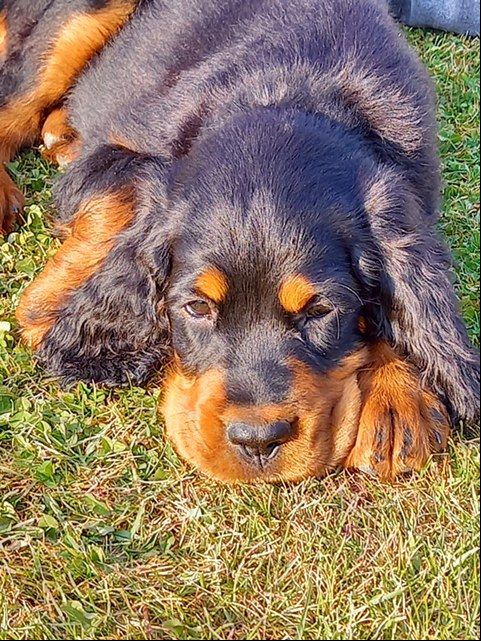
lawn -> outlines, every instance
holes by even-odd
[[[479,441],[466,433],[455,436],[441,465],[432,463],[421,475],[390,487],[360,475],[346,473],[324,480],[311,480],[297,486],[224,487],[203,478],[182,463],[165,440],[155,410],[160,391],[154,388],[111,391],[80,385],[65,393],[33,363],[29,351],[19,344],[13,313],[21,292],[56,247],[48,232],[54,171],[35,153],[28,153],[9,167],[28,195],[27,224],[0,244],[0,639],[178,639],[479,639]],[[463,311],[474,339],[479,333],[479,42],[452,36],[412,31],[410,37],[437,81],[446,200],[441,224],[456,257]]]

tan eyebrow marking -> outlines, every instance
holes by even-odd
[[[226,277],[217,267],[210,267],[202,273],[196,278],[195,286],[199,293],[213,301],[217,304],[221,303],[226,297],[228,290],[228,282]]]
[[[306,277],[301,274],[297,274],[288,277],[281,285],[279,292],[279,299],[282,306],[288,313],[299,313],[316,294],[314,286]]]

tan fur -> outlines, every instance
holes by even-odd
[[[361,392],[363,405],[360,418],[358,434],[355,446],[346,461],[345,466],[375,472],[383,479],[392,480],[404,472],[422,469],[432,453],[444,451],[450,431],[449,422],[444,406],[432,393],[421,388],[419,377],[410,365],[398,357],[387,344],[381,343],[372,348],[372,363],[359,373],[359,385]]]
[[[208,475],[226,482],[238,482],[298,480],[311,476],[322,476],[342,465],[355,441],[359,417],[361,395],[357,383],[356,372],[366,362],[367,351],[363,349],[348,358],[330,374],[318,377],[303,364],[293,360],[290,365],[294,380],[289,401],[279,405],[248,407],[227,404],[222,371],[210,371],[197,379],[190,378],[176,368],[166,380],[163,411],[165,418],[167,434],[181,455]],[[226,424],[243,420],[259,425],[278,420],[288,420],[294,424],[295,438],[282,446],[280,454],[265,471],[252,468],[242,460],[227,438]]]
[[[217,304],[220,304],[226,297],[228,290],[228,282],[226,277],[218,268],[211,267],[203,272],[196,280],[195,287],[199,294],[208,298]]]
[[[16,99],[0,110],[0,131],[3,139],[13,141],[7,145],[13,148],[14,141],[25,142],[37,133],[42,111],[59,100],[66,92],[92,56],[99,51],[108,40],[124,23],[130,14],[135,4],[134,0],[112,0],[107,7],[93,13],[75,15],[63,26],[52,45],[46,53],[43,69],[33,91]]]
[[[77,134],[70,125],[68,119],[68,112],[66,106],[52,110],[46,119],[42,127],[41,136],[44,142],[44,148],[41,153],[46,159],[63,167],[73,161],[80,151],[81,144]]]
[[[15,217],[14,210],[22,211],[24,205],[24,197],[8,174],[6,170],[2,165],[2,161],[0,156],[0,236],[10,231],[14,222]]]
[[[287,278],[282,284],[279,291],[279,300],[283,308],[289,313],[299,313],[313,297],[316,293],[314,287],[304,275],[297,274]]]
[[[57,253],[47,264],[44,270],[23,294],[17,312],[17,318],[21,327],[23,339],[32,348],[38,347],[51,326],[55,323],[58,312],[72,293],[94,274],[107,256],[113,245],[116,235],[131,223],[134,211],[132,196],[126,188],[120,193],[100,195],[90,199],[83,204],[69,232],[70,234]]]
[[[443,405],[433,394],[420,388],[419,377],[410,366],[397,356],[387,344],[383,343],[370,348],[365,348],[345,359],[340,366],[325,376],[315,375],[303,364],[293,360],[290,364],[294,380],[289,400],[279,405],[249,407],[230,405],[226,399],[222,371],[210,371],[197,379],[188,377],[176,367],[167,378],[163,405],[167,434],[182,457],[210,476],[226,482],[295,481],[311,476],[323,476],[339,467],[356,468],[377,473],[382,479],[391,480],[407,470],[419,470],[433,453],[444,451],[449,433],[449,422]],[[294,424],[294,438],[283,446],[278,456],[265,471],[253,468],[243,461],[227,438],[227,424],[246,421],[259,426],[278,420],[288,420]]]
[[[7,53],[8,43],[7,37],[8,37],[6,12],[0,12],[0,64],[5,57]]]

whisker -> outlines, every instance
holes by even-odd
[[[350,287],[342,283],[336,283],[340,286],[352,293],[359,301],[363,306],[365,303],[365,301],[361,298],[357,292]]]
[[[340,338],[341,331],[340,322],[340,317],[339,310],[336,310],[337,331],[337,340],[341,339]]]
[[[332,283],[334,286],[338,286],[344,288],[355,296],[362,305],[363,305],[368,301],[364,301],[356,291],[349,286],[331,279],[327,281],[328,283]],[[326,285],[326,282],[318,281],[320,282],[314,282],[311,284],[315,287],[321,287]],[[326,296],[326,301],[331,302],[327,297]]]

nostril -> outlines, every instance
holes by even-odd
[[[243,457],[250,461],[256,461],[262,464],[271,460],[275,458],[279,451],[282,444],[278,443],[272,443],[267,446],[263,447],[252,447],[244,445],[238,446],[241,453]]]
[[[258,448],[254,447],[250,447],[245,445],[239,445],[240,452],[241,452],[245,459],[252,460],[259,458],[259,452]]]
[[[275,442],[271,443],[261,450],[261,456],[267,460],[274,458],[277,454],[282,444],[282,443],[278,442]]]

